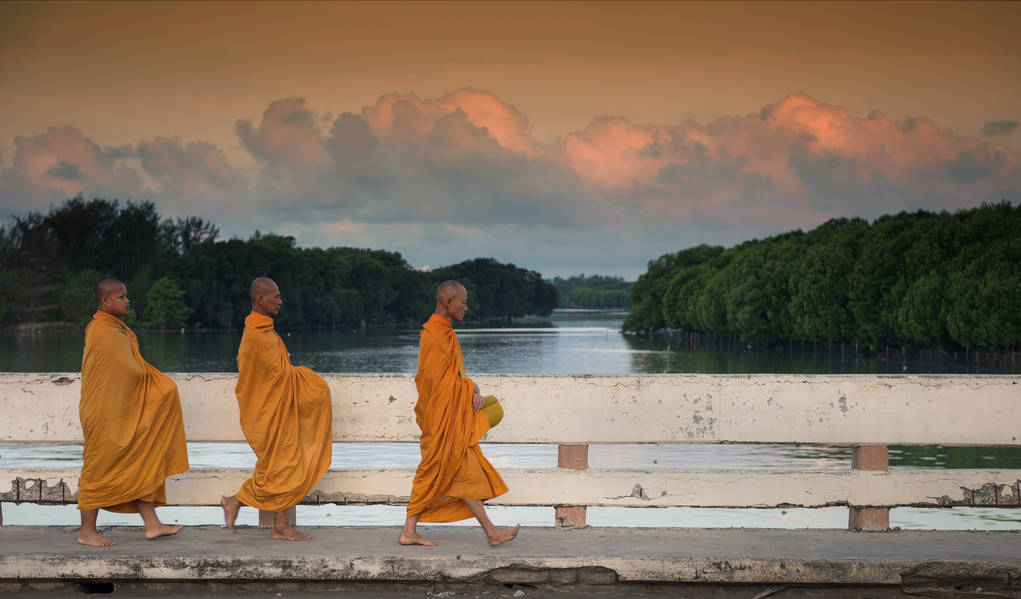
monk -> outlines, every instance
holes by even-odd
[[[400,544],[435,546],[434,542],[417,533],[417,522],[452,522],[474,517],[479,521],[491,546],[496,546],[514,539],[521,527],[507,528],[497,527],[489,520],[482,501],[504,494],[508,489],[501,477],[484,456],[479,446],[480,438],[503,419],[503,409],[495,397],[481,395],[478,385],[466,376],[461,349],[451,323],[463,321],[467,308],[467,290],[457,281],[445,281],[438,287],[436,311],[422,327],[416,384],[419,396],[415,408],[416,420],[421,430],[421,461],[414,478],[405,524],[398,540]]]
[[[332,407],[330,391],[324,380],[307,367],[292,367],[285,344],[274,330],[273,318],[280,310],[282,299],[278,286],[270,278],[260,277],[254,280],[250,288],[252,311],[247,317],[237,357],[239,376],[235,392],[239,403],[241,428],[258,459],[253,476],[243,483],[237,494],[221,500],[227,526],[233,533],[240,506],[245,505],[275,513],[271,537],[278,540],[307,541],[310,536],[292,527],[286,513],[302,500],[330,467],[332,456]]]
[[[122,321],[130,309],[126,286],[117,279],[102,279],[95,288],[97,311],[86,329],[82,368],[79,414],[83,435],[83,459],[78,496],[78,508],[81,512],[81,528],[77,539],[80,544],[97,547],[114,546],[115,542],[100,535],[96,526],[99,509],[122,513],[139,513],[143,519],[145,538],[152,539],[177,534],[183,527],[165,525],[157,517],[155,508],[166,504],[165,478],[188,470],[189,466],[180,401],[176,384],[141,357],[136,336]]]

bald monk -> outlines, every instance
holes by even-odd
[[[164,525],[157,517],[155,508],[166,503],[165,478],[188,470],[189,466],[180,401],[175,382],[141,358],[136,335],[120,320],[129,313],[130,305],[125,284],[115,279],[103,279],[95,288],[97,311],[86,329],[82,368],[82,382],[79,412],[83,436],[83,461],[78,496],[78,508],[81,512],[80,544],[98,547],[112,546],[116,543],[100,535],[96,527],[99,509],[122,513],[139,513],[143,519],[145,538],[150,539],[177,534],[183,527]]]
[[[332,457],[332,408],[330,392],[324,380],[307,367],[292,366],[284,343],[274,330],[273,319],[282,305],[281,294],[275,282],[268,278],[261,277],[254,280],[250,288],[252,311],[245,320],[245,327],[238,353],[239,378],[236,388],[242,430],[258,459],[253,476],[243,483],[237,494],[221,500],[227,526],[233,533],[240,506],[245,505],[275,513],[271,537],[278,540],[307,541],[310,536],[291,527],[286,512],[304,499],[330,466]]]
[[[463,321],[467,308],[467,290],[457,281],[446,281],[438,287],[436,311],[422,327],[416,384],[419,395],[415,408],[416,420],[421,430],[421,461],[415,475],[405,524],[398,540],[401,545],[437,545],[417,533],[417,522],[452,522],[474,517],[480,522],[491,547],[513,540],[521,525],[512,528],[495,527],[485,512],[483,501],[504,494],[509,489],[495,469],[484,456],[478,444],[483,435],[502,420],[503,410],[495,396],[481,396],[478,385],[466,376],[461,349],[451,323]]]

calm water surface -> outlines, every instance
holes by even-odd
[[[959,371],[963,368],[841,356],[838,352],[814,353],[669,349],[670,339],[627,336],[619,332],[624,312],[557,311],[550,319],[521,319],[505,327],[458,327],[469,373],[621,374],[678,372],[703,373],[887,373]],[[590,465],[595,468],[633,468],[847,470],[850,466],[849,447],[748,445],[596,445],[590,447]],[[349,330],[280,331],[295,362],[322,372],[413,373],[417,364],[418,327],[390,327]],[[740,526],[845,528],[847,508],[807,509],[589,508],[588,522],[595,526],[663,526],[718,527]],[[242,332],[142,332],[138,332],[142,354],[153,364],[165,372],[236,372],[235,356]],[[82,331],[0,332],[0,372],[74,372],[81,367]],[[890,447],[892,468],[1021,468],[1021,452],[1014,448],[956,448],[936,447]],[[977,508],[932,509],[898,508],[891,511],[891,525],[906,528],[1021,530],[1021,510]],[[335,444],[333,469],[414,468],[419,458],[417,444]],[[403,506],[342,506],[299,506],[299,521],[311,525],[399,525],[404,522]],[[0,445],[0,468],[80,468],[80,445]],[[486,454],[499,469],[556,467],[556,446],[485,444]],[[188,450],[192,468],[251,467],[256,459],[247,445],[191,443]],[[73,506],[2,505],[6,524],[78,524],[78,512]],[[553,520],[553,508],[491,508],[497,522],[549,526]],[[192,524],[220,524],[223,513],[217,508],[160,508],[165,521]],[[101,512],[100,524],[137,524],[137,517]],[[256,524],[255,510],[244,509],[240,523]]]

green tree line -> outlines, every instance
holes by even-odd
[[[247,287],[255,276],[269,276],[279,284],[286,303],[277,320],[281,326],[325,326],[423,321],[432,312],[436,284],[448,278],[459,279],[469,290],[469,317],[486,319],[550,313],[558,301],[556,289],[536,272],[481,257],[427,272],[415,270],[396,252],[345,247],[300,248],[292,237],[257,232],[248,239],[220,240],[218,227],[197,217],[162,219],[153,203],[96,199],[88,201],[78,196],[50,209],[49,214],[34,213],[12,217],[0,230],[0,323],[61,321],[86,322],[94,311],[93,287],[102,277],[113,276],[126,282],[132,302],[132,321],[150,326],[238,327],[250,309]]]
[[[559,294],[559,308],[631,308],[631,303],[629,291],[632,284],[619,277],[596,275],[586,276],[582,274],[566,278],[556,277],[552,278],[552,284],[556,287]]]
[[[636,332],[668,328],[736,336],[747,342],[805,341],[855,344],[874,349],[886,346],[962,348],[968,350],[1003,351],[1021,345],[1021,207],[1005,201],[950,213],[921,211],[884,216],[870,223],[861,219],[833,219],[808,232],[797,230],[727,248],[703,245],[655,258],[631,288],[632,307],[623,329]]]

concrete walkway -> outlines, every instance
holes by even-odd
[[[892,585],[909,592],[935,593],[978,586],[989,596],[1021,597],[1021,532],[923,532],[855,533],[839,530],[718,529],[525,528],[514,542],[490,549],[478,527],[422,527],[425,535],[441,544],[433,548],[400,546],[396,542],[398,530],[392,527],[301,527],[314,536],[311,542],[273,541],[265,530],[241,527],[235,536],[223,527],[188,527],[178,536],[146,542],[137,527],[105,527],[100,532],[119,543],[113,548],[86,548],[76,544],[76,527],[1,526],[0,531],[0,582],[74,580],[234,581],[459,582],[546,585],[596,585],[622,583],[722,583],[798,585]]]

